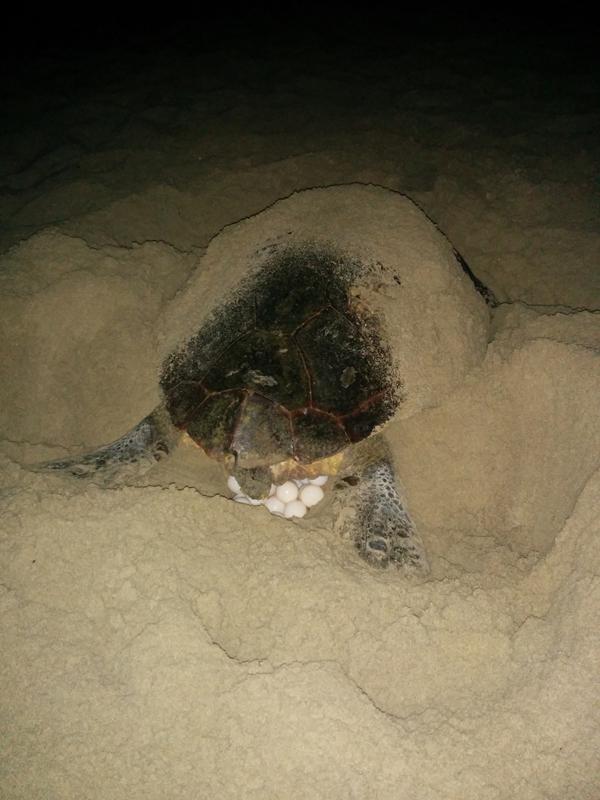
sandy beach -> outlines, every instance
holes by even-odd
[[[115,38],[85,47],[42,49],[4,81],[0,195],[0,609],[0,796],[9,800],[350,800],[597,800],[600,793],[600,268],[598,65],[573,37],[428,32],[423,19],[418,31],[376,41],[348,28],[331,42],[321,33],[281,39],[195,35],[185,24],[130,42]],[[495,297],[486,349],[463,376],[386,428],[394,459],[432,567],[418,578],[370,568],[336,535],[331,501],[294,522],[231,501],[220,466],[196,448],[181,448],[170,460],[112,486],[31,471],[36,462],[83,452],[122,435],[160,402],[158,375],[166,351],[195,324],[189,286],[203,286],[193,300],[219,296],[229,284],[226,245],[240,225],[302,190],[348,184],[381,186],[408,196],[434,222]],[[205,286],[217,253],[224,275]]]

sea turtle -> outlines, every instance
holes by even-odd
[[[171,452],[183,436],[189,437],[210,456],[222,462],[227,473],[234,476],[247,496],[266,497],[272,483],[331,474],[345,489],[336,526],[370,564],[381,567],[396,565],[408,571],[426,571],[427,564],[420,538],[403,502],[390,451],[380,430],[404,401],[405,391],[380,317],[369,305],[366,293],[357,290],[380,275],[383,265],[366,262],[331,245],[303,240],[264,247],[257,269],[251,269],[201,322],[197,332],[169,353],[162,366],[160,385],[163,400],[158,407],[123,437],[85,456],[46,463],[45,468],[67,470],[80,477],[100,471],[109,475],[131,462],[150,464]],[[455,260],[454,268],[462,276],[461,263]],[[399,277],[390,285],[399,290]]]

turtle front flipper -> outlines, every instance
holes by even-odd
[[[135,471],[139,473],[147,470],[159,460],[171,452],[182,434],[174,427],[164,406],[160,405],[133,428],[117,440],[89,453],[65,459],[57,459],[33,466],[36,471],[65,471],[77,477],[90,477],[101,472],[103,480],[112,480],[122,471],[134,465]]]
[[[382,435],[375,435],[352,450],[346,476],[341,479],[346,486],[339,496],[342,507],[336,521],[336,528],[342,535],[352,541],[362,557],[374,566],[382,568],[394,565],[408,572],[425,574],[429,567],[420,537],[404,505],[397,482],[392,457]]]

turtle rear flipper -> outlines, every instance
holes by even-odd
[[[347,485],[340,498],[342,508],[336,522],[336,527],[343,537],[352,541],[362,557],[374,566],[384,568],[393,565],[409,573],[425,574],[430,570],[420,537],[406,509],[399,490],[391,454],[383,437],[379,434],[360,444],[352,454],[349,466],[352,474],[347,475],[345,481]]]
[[[117,440],[88,453],[70,458],[52,460],[35,466],[36,471],[66,471],[76,477],[89,477],[101,472],[103,481],[113,479],[119,472],[126,471],[133,465],[137,473],[144,472],[172,451],[180,436],[180,432],[173,426],[164,405],[161,404],[150,414],[144,418],[133,428]]]

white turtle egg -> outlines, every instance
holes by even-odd
[[[299,500],[295,499],[285,504],[284,513],[285,518],[297,517],[302,517],[307,513],[307,508],[303,502]]]
[[[285,505],[278,497],[274,496],[269,496],[264,502],[264,504],[271,514],[284,514]]]
[[[230,491],[235,494],[241,494],[241,488],[239,483],[233,475],[230,475],[227,479],[227,485]]]
[[[322,475],[310,480],[309,483],[315,486],[323,486],[328,480],[328,476],[326,475]]]
[[[276,497],[284,503],[288,503],[297,499],[298,495],[298,488],[294,482],[290,480],[278,486],[276,493]]]
[[[309,508],[314,506],[320,502],[324,496],[324,492],[319,486],[312,483],[303,487],[300,491],[300,500]]]

